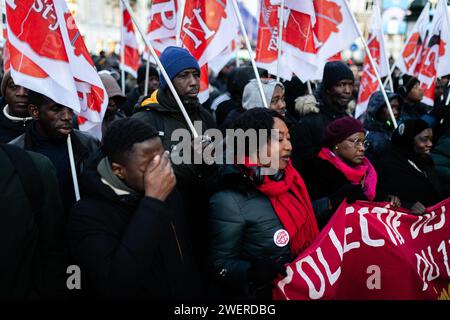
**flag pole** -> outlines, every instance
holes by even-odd
[[[240,44],[239,33],[236,37],[235,41],[236,45],[236,67],[240,67],[239,54],[240,48]]]
[[[265,108],[268,108],[268,104],[263,90],[261,81],[257,68],[253,55],[249,39],[243,23],[242,19],[236,0],[231,0],[235,14],[241,29],[241,32],[244,38],[247,50],[249,54],[255,75],[262,100]]]
[[[314,94],[313,93],[310,81],[308,79],[306,83],[307,83],[307,85],[308,93],[310,94]]]
[[[67,143],[69,158],[72,176],[72,178],[74,189],[76,201],[80,201],[80,195],[76,170],[74,158],[72,145],[71,140],[71,135],[70,133],[67,137]]]
[[[397,128],[397,122],[394,115],[382,81],[379,74],[369,49],[367,43],[364,38],[355,18],[353,14],[350,10],[347,0],[345,0],[346,5],[348,10],[350,14],[354,25],[362,42],[366,52],[366,54],[369,59],[371,65],[373,69],[379,85],[387,107],[388,107],[389,114],[394,125],[394,128]]]
[[[121,64],[120,62],[121,68],[121,82],[122,92],[124,96],[125,94],[125,72],[124,68],[125,62],[125,55],[124,40],[124,36],[123,32],[124,26],[123,27],[124,22],[123,15],[123,9],[121,5],[121,34],[120,53],[120,58]]]
[[[147,96],[148,94],[148,85],[149,75],[150,61],[149,63],[150,57],[146,57],[148,58],[146,62],[146,67],[145,80],[144,95]]]
[[[147,56],[146,65],[145,81],[144,92],[144,96],[147,96],[148,94],[148,86],[149,74],[150,62],[150,58],[151,57]],[[149,2],[149,10],[151,10],[153,3],[153,1],[151,0]],[[149,18],[150,20],[150,17]]]
[[[176,0],[174,1],[178,1],[179,15],[177,18],[177,24],[176,29],[177,27],[176,38],[176,45],[180,47],[182,46],[180,36],[183,23],[182,19],[183,17],[184,12],[185,4],[187,0],[182,1],[180,0]]]
[[[176,90],[171,80],[163,66],[153,47],[152,46],[142,30],[128,1],[124,0],[120,0],[125,6],[129,12],[131,18],[142,38],[145,44],[150,51],[151,54],[155,60],[159,68],[162,75],[166,81],[168,86],[174,97],[188,125],[192,133],[194,138],[198,138],[198,134],[182,103]]]
[[[284,8],[285,0],[281,0],[280,10],[279,23],[278,37],[278,41],[277,66],[277,72],[276,81],[279,82],[280,78],[280,72],[281,64],[280,60],[281,60],[282,43],[284,16]]]
[[[383,44],[385,60],[386,66],[389,68],[389,60],[387,56],[387,49],[385,46],[385,42],[384,33],[382,25],[381,24],[381,33]],[[390,85],[391,91],[394,92],[394,89],[392,77],[392,72],[389,71],[389,72],[387,76],[386,81],[389,81]],[[381,23],[382,24],[382,20],[381,16],[380,5],[379,0],[377,3],[376,1],[377,9],[377,13],[378,19]],[[386,86],[386,82],[382,85]]]

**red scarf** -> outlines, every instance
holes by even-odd
[[[295,170],[290,161],[284,171],[284,179],[280,181],[274,181],[265,176],[262,185],[256,186],[262,193],[268,197],[276,213],[282,224],[289,234],[290,238],[290,246],[292,255],[296,257],[313,242],[319,233],[318,227],[310,199],[304,182],[299,173]]]
[[[318,155],[318,157],[327,161],[333,164],[338,170],[342,172],[349,181],[354,184],[362,184],[364,193],[367,197],[369,201],[373,201],[376,195],[377,174],[374,168],[370,162],[365,156],[363,159],[362,164],[354,167],[349,166],[344,162],[336,155],[329,149],[324,147],[321,150]]]

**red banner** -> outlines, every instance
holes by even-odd
[[[393,211],[382,203],[357,202],[351,206],[344,202],[339,208],[313,244],[294,261],[287,265],[287,276],[283,279],[277,279],[273,298],[282,300],[352,299],[450,299],[450,270],[447,253],[450,252],[450,222],[447,214],[450,209],[450,197],[427,210],[424,216],[416,216],[403,211]]]

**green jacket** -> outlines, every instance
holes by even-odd
[[[431,155],[435,165],[435,168],[438,174],[445,191],[446,196],[450,196],[450,134],[445,134],[447,135],[442,136],[433,150]]]

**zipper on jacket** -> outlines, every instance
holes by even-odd
[[[171,226],[175,237],[175,241],[176,240],[179,252],[182,262],[183,263],[184,263],[184,259],[181,248],[177,235],[175,227],[173,223],[174,222],[171,222]]]

